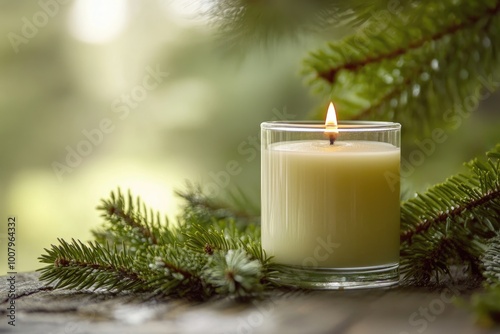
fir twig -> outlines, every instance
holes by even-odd
[[[407,281],[422,284],[428,284],[433,277],[438,281],[441,274],[450,274],[450,265],[459,264],[467,265],[472,274],[478,274],[480,270],[480,257],[484,252],[486,242],[496,235],[500,229],[500,144],[488,153],[488,160],[475,159],[467,164],[470,174],[461,174],[451,177],[443,183],[428,189],[426,193],[422,194],[403,203],[401,207],[401,267]]]
[[[488,247],[481,259],[483,272],[482,273],[485,279],[485,287],[484,291],[474,293],[471,299],[471,304],[470,306],[475,314],[476,321],[480,326],[489,328],[494,326],[500,324],[500,235],[488,240]]]
[[[496,285],[500,286],[500,233],[499,235],[489,240],[487,249],[485,253],[481,258],[483,270],[483,275],[485,279],[487,285],[495,286]]]
[[[174,242],[176,238],[174,234],[176,230],[168,229],[169,222],[166,216],[162,222],[160,214],[147,209],[146,205],[138,198],[134,199],[130,193],[125,197],[118,188],[117,192],[111,192],[110,198],[106,200],[102,200],[101,205],[96,208],[102,212],[101,216],[104,220],[103,228],[100,230],[92,231],[97,242],[104,244],[108,243],[120,245],[124,242],[130,245],[130,251],[134,252],[138,249],[143,248],[149,245],[165,244]]]
[[[204,224],[209,224],[216,220],[233,219],[240,224],[246,225],[259,222],[258,206],[252,203],[248,197],[239,189],[234,190],[228,194],[226,203],[219,199],[209,197],[203,193],[200,185],[195,185],[188,182],[185,190],[176,192],[177,195],[185,200],[185,205],[183,209],[183,218],[186,222],[193,221]]]
[[[138,198],[134,200],[129,192],[127,198],[119,191],[111,193],[110,200],[104,200],[98,209],[103,211],[104,227],[98,232],[94,232],[98,241],[85,244],[80,241],[67,242],[61,239],[58,245],[52,245],[39,260],[48,265],[41,269],[41,279],[55,284],[55,288],[84,289],[104,288],[113,292],[124,291],[147,291],[165,295],[201,299],[205,299],[215,294],[232,295],[241,298],[262,291],[266,278],[269,259],[260,246],[260,230],[252,223],[241,224],[231,218],[209,217],[209,219],[198,222],[192,214],[185,214],[176,227],[161,223],[159,216],[147,208]],[[192,212],[192,202],[187,202],[186,211]]]
[[[498,2],[492,7],[486,7],[482,13],[472,12],[461,20],[454,19],[447,25],[443,25],[440,30],[428,34],[414,39],[408,39],[408,44],[398,47],[393,45],[393,49],[387,49],[382,52],[375,55],[367,55],[363,58],[340,64],[334,67],[318,72],[318,76],[331,84],[334,83],[338,72],[343,70],[350,71],[356,71],[363,67],[371,64],[378,63],[395,58],[421,48],[428,43],[437,42],[447,36],[456,34],[460,31],[472,27],[485,17],[489,17],[497,15],[500,9],[500,2]]]
[[[244,250],[240,249],[236,249],[223,253],[218,253],[211,257],[206,270],[207,280],[215,287],[217,292],[221,294],[232,294],[241,297],[247,297],[263,290],[264,286],[260,284],[262,277],[262,264],[257,260],[252,260]]]
[[[100,244],[90,242],[87,246],[79,241],[73,240],[69,243],[62,239],[58,239],[60,245],[54,246],[50,249],[45,249],[47,253],[40,257],[40,261],[50,265],[41,269],[42,274],[39,279],[49,283],[57,282],[54,288],[80,289],[90,289],[105,288],[111,291],[116,291],[127,290],[138,291],[143,290],[147,282],[138,272],[134,265],[133,257],[124,249],[119,252],[108,247],[101,246]]]
[[[295,38],[299,34],[305,32],[319,32],[327,30],[333,27],[344,26],[358,26],[372,17],[372,13],[386,8],[386,4],[382,2],[367,2],[363,0],[342,1],[322,0],[311,0],[307,1],[297,0],[280,1],[224,0],[214,1],[208,12],[202,13],[212,26],[216,27],[221,41],[232,50],[247,46],[253,43],[264,44],[283,37],[290,37]],[[404,2],[399,5],[399,9],[410,5]]]
[[[374,33],[366,30],[348,36],[339,42],[331,43],[310,55],[305,62],[305,72],[314,88],[327,95],[333,100],[343,118],[360,119],[383,119],[401,122],[406,129],[405,136],[411,133],[427,134],[436,127],[454,127],[460,125],[453,119],[453,113],[471,107],[466,101],[486,89],[491,92],[499,88],[495,82],[499,77],[500,53],[498,49],[500,42],[500,1],[460,1],[447,0],[439,2],[421,0],[418,5],[405,9],[400,16],[412,17],[412,21],[400,19],[396,16],[378,21],[379,29]],[[324,118],[323,107],[316,117]],[[418,127],[411,126],[416,120],[420,123]]]
[[[103,205],[97,208],[104,211],[103,217],[110,221],[119,222],[132,229],[137,231],[139,235],[140,235],[152,244],[157,244],[156,236],[152,231],[149,224],[142,224],[142,217],[138,214],[134,212],[135,209],[132,197],[129,191],[127,203],[124,201],[120,189],[117,196],[112,191],[110,200],[103,200]],[[139,209],[142,207],[139,199],[136,204]]]

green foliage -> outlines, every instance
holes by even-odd
[[[348,3],[339,1],[272,1],[220,0],[209,13],[227,41],[236,44],[246,39],[267,40],[276,33],[296,33],[305,27],[320,30],[336,25],[346,25],[356,29],[355,33],[312,53],[305,61],[305,72],[314,88],[336,103],[340,118],[389,120],[401,122],[408,133],[425,134],[436,128],[459,126],[461,117],[476,108],[478,102],[497,89],[500,71],[500,0],[475,1],[471,0],[413,1],[404,2],[395,8],[384,2],[367,2],[363,0]],[[112,291],[146,291],[171,296],[205,299],[215,295],[249,297],[269,288],[272,278],[279,276],[279,265],[273,264],[261,247],[258,206],[251,204],[243,190],[232,193],[227,204],[203,195],[201,188],[188,184],[187,191],[177,193],[187,202],[176,225],[150,210],[138,199],[115,192],[98,207],[104,220],[102,228],[94,233],[96,241],[88,243],[59,241],[59,245],[52,245],[40,259],[45,265],[40,279],[54,284],[58,288],[85,289],[103,288]],[[500,145],[486,154],[488,159],[475,159],[467,164],[468,172],[454,176],[401,204],[401,270],[405,284],[427,285],[439,282],[445,276],[455,279],[456,266],[465,269],[466,277],[485,281],[486,290],[471,299],[479,320],[488,325],[499,321],[500,307]]]
[[[204,299],[216,293],[243,297],[263,290],[276,269],[260,245],[260,227],[248,215],[215,202],[201,193],[199,187],[191,187],[181,195],[188,201],[176,227],[167,222],[161,223],[157,215],[148,210],[139,199],[134,200],[130,194],[126,198],[120,191],[112,192],[109,200],[104,200],[98,209],[103,212],[104,226],[100,232],[95,232],[96,241],[85,244],[79,241],[66,242],[60,239],[60,245],[53,246],[39,260],[49,265],[42,269],[41,279],[56,283],[56,287],[81,289],[94,288],[105,288],[109,290],[153,291],[162,294],[194,297]],[[464,265],[469,271],[470,278],[483,274],[490,285],[500,280],[498,261],[500,251],[498,232],[500,228],[500,145],[487,153],[488,159],[475,159],[467,164],[470,173],[457,175],[401,204],[401,269],[405,283],[423,285],[439,281],[443,275],[451,275],[451,266]]]
[[[495,0],[481,1],[464,0],[460,1],[451,0],[435,1],[425,0],[405,7],[400,11],[392,13],[388,11],[373,12],[373,17],[369,18],[352,34],[338,42],[331,42],[321,49],[311,53],[305,62],[305,73],[314,88],[335,102],[340,118],[389,120],[401,122],[407,133],[425,134],[437,127],[454,127],[459,125],[456,119],[458,112],[470,112],[477,107],[477,102],[498,88],[494,82],[500,78],[499,66],[500,62],[500,2]],[[323,107],[317,117],[324,119]],[[417,122],[419,127],[411,126]]]
[[[474,294],[471,299],[471,307],[475,314],[476,320],[478,324],[484,327],[492,327],[496,324],[500,324],[500,234],[489,240],[486,250],[481,258],[482,266],[482,274],[485,279],[484,283],[485,287],[484,291]],[[495,156],[500,159],[500,154]]]
[[[489,328],[499,324],[500,322],[500,284],[492,287],[488,287],[484,292],[474,294],[471,299],[471,306],[475,314],[476,321],[480,326]]]
[[[483,275],[486,281],[487,285],[495,286],[496,285],[500,286],[500,234],[495,237],[489,240],[487,249],[481,259],[483,272]]]
[[[433,186],[426,192],[404,202],[401,207],[401,270],[408,282],[427,285],[431,280],[438,281],[443,274],[450,275],[450,265],[466,265],[472,275],[479,275],[481,271],[481,256],[485,254],[486,244],[495,237],[500,229],[500,144],[494,149],[487,153],[488,159],[475,159],[465,165],[469,168],[469,174],[461,174],[450,177],[444,183]],[[498,255],[498,245],[493,245],[486,254],[485,262],[489,271],[498,270],[498,263],[493,263]]]
[[[39,258],[42,263],[50,263],[50,267],[46,267],[43,274],[40,279],[50,282],[57,282],[55,288],[83,289],[105,287],[111,290],[121,291],[122,290],[142,290],[145,282],[144,278],[140,275],[141,269],[135,266],[134,259],[126,249],[118,250],[96,243],[83,244],[82,242],[73,240],[69,243],[63,240],[59,239],[60,245],[54,246]]]
[[[249,298],[276,286],[272,279],[280,276],[280,266],[272,262],[261,247],[259,226],[249,214],[213,201],[201,193],[200,187],[190,187],[181,196],[186,199],[186,205],[177,225],[162,222],[137,199],[122,194],[120,190],[112,192],[109,200],[104,200],[98,208],[104,219],[103,228],[95,234],[97,241],[85,244],[80,241],[59,240],[59,245],[53,245],[38,259],[48,265],[41,269],[41,280],[54,284],[55,288],[81,289],[104,289],[111,292],[129,291],[142,292],[192,299],[205,300],[215,295]],[[467,164],[470,173],[455,176],[402,204],[401,249],[401,268],[405,284],[428,285],[437,281],[444,275],[452,276],[452,266],[465,265],[469,278],[485,277],[486,291],[473,296],[471,305],[481,324],[490,325],[498,320],[500,239],[498,235],[500,220],[500,144],[494,149],[487,153],[488,159],[475,159]]]
[[[38,259],[48,265],[40,270],[42,274],[40,279],[55,284],[55,288],[86,289],[104,288],[110,291],[146,291],[164,295],[201,299],[206,299],[215,293],[240,297],[245,297],[260,291],[265,287],[269,263],[269,259],[260,246],[260,229],[245,216],[242,225],[226,215],[223,219],[212,210],[220,205],[212,201],[209,206],[206,197],[200,193],[184,192],[183,197],[189,199],[177,226],[170,225],[166,219],[163,224],[158,215],[149,210],[138,198],[134,200],[130,193],[126,197],[119,191],[111,193],[110,200],[102,200],[102,205],[98,207],[104,219],[103,227],[98,232],[94,232],[97,241],[85,244],[80,241],[67,242],[59,239],[60,245],[53,245]],[[233,210],[225,209],[227,215]]]
[[[250,292],[254,293],[263,290],[264,286],[260,283],[260,277],[262,277],[262,263],[256,259],[252,260],[246,252],[242,249],[231,249],[226,252],[218,252],[211,257],[206,270],[207,277],[207,281],[216,288],[216,292],[223,295],[236,295],[240,297],[245,297]]]
[[[299,0],[278,1],[274,0],[262,1],[238,0],[220,0],[214,2],[209,10],[203,14],[219,32],[221,40],[228,49],[238,49],[238,47],[273,42],[284,37],[295,38],[298,34],[324,31],[333,27],[346,26],[358,26],[365,20],[371,17],[373,11],[385,9],[386,5],[383,1],[352,0],[348,2],[340,0],[311,0],[307,1]],[[403,7],[405,5],[399,5],[398,9]]]
[[[119,245],[125,242],[130,246],[129,251],[133,253],[152,245],[171,243],[175,241],[175,236],[169,227],[169,223],[167,218],[162,222],[159,214],[147,209],[138,197],[135,201],[130,193],[125,197],[119,189],[116,194],[112,192],[109,200],[103,200],[101,205],[97,209],[101,211],[104,221],[103,230],[93,231],[93,235],[100,244],[109,243]]]
[[[185,200],[185,204],[183,208],[182,219],[187,222],[208,223],[214,220],[221,220],[232,219],[241,227],[253,223],[258,223],[260,220],[260,206],[254,203],[246,196],[244,192],[239,189],[228,192],[226,201],[216,200],[204,194],[200,186],[187,182],[185,191],[177,191],[176,194]]]

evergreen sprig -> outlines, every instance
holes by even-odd
[[[419,134],[426,134],[435,127],[458,126],[457,113],[469,112],[477,106],[478,101],[498,88],[494,83],[500,76],[499,66],[500,62],[500,0],[477,1],[467,0],[457,1],[453,0],[435,1],[426,0],[416,3],[395,14],[374,19],[364,28],[338,42],[330,42],[326,47],[314,52],[306,59],[304,71],[312,87],[335,102],[343,118],[360,119],[381,119],[398,121],[405,125],[407,135],[412,131]],[[324,112],[322,108],[317,117],[324,118]],[[419,127],[409,126],[418,122]]]
[[[483,272],[484,277],[487,285],[492,286],[500,286],[500,233],[495,237],[490,239],[487,246],[487,249],[481,259]]]
[[[205,299],[215,294],[233,295],[239,297],[245,297],[261,291],[267,284],[266,275],[271,272],[268,268],[270,260],[260,246],[260,229],[245,216],[243,225],[226,216],[213,215],[213,208],[220,205],[214,202],[210,204],[211,219],[207,219],[207,212],[200,213],[200,203],[207,209],[204,201],[188,201],[182,217],[176,226],[169,224],[168,220],[161,222],[159,214],[152,212],[138,198],[134,199],[130,193],[126,196],[119,190],[111,193],[110,199],[104,200],[98,208],[102,213],[104,220],[103,226],[98,232],[94,231],[96,241],[86,244],[80,241],[67,242],[61,239],[58,245],[53,245],[38,259],[48,265],[41,269],[42,274],[40,279],[55,284],[55,288],[86,289],[104,288],[110,291],[146,291],[169,296],[181,296],[190,298]],[[188,191],[182,194],[189,199],[206,197]]]
[[[55,288],[80,289],[90,289],[105,288],[111,291],[132,290],[130,291],[143,290],[146,286],[147,281],[141,274],[141,268],[137,266],[138,263],[134,261],[134,257],[124,247],[120,250],[94,242],[90,242],[86,244],[73,239],[70,243],[62,239],[58,239],[60,244],[56,246],[53,245],[51,249],[46,249],[46,253],[39,258],[42,263],[48,263],[51,265],[43,270],[40,279],[49,283],[56,282]]]
[[[134,252],[140,249],[153,245],[171,243],[175,241],[175,236],[169,226],[169,222],[167,218],[161,219],[160,214],[147,209],[146,205],[138,198],[134,199],[129,191],[126,197],[119,189],[116,193],[112,192],[109,199],[103,200],[101,204],[97,209],[102,212],[104,223],[101,230],[92,231],[98,243],[104,244],[107,242],[111,244],[118,244],[126,243],[129,247],[129,251]]]
[[[485,255],[486,244],[495,237],[500,229],[500,144],[487,153],[488,159],[475,159],[466,164],[470,173],[452,176],[443,183],[433,186],[425,192],[403,203],[401,207],[401,269],[407,281],[420,284],[427,284],[431,281],[438,281],[443,274],[450,275],[450,266],[460,264],[466,266],[472,275],[481,275],[481,256]],[[493,268],[487,270],[498,270],[498,264],[493,264],[494,254],[498,249],[493,245],[485,259]]]
[[[207,280],[210,284],[216,288],[216,292],[222,295],[236,295],[239,297],[247,297],[250,292],[254,294],[263,290],[264,286],[261,281],[263,267],[261,262],[257,259],[252,259],[244,249],[231,249],[226,252],[217,252],[210,260],[206,270]]]
[[[209,9],[201,14],[204,18],[208,20],[210,25],[215,27],[222,42],[230,49],[236,49],[256,43],[263,44],[285,37],[295,38],[302,33],[321,32],[337,26],[358,26],[371,17],[373,12],[386,9],[388,5],[383,2],[360,0],[353,0],[348,2],[340,0],[315,0],[305,1],[299,0],[277,1],[227,0],[219,0],[213,2]],[[408,3],[404,2],[397,5],[398,9],[408,6]]]
[[[214,202],[207,206],[199,187],[193,187],[182,196],[188,200],[177,225],[159,221],[159,216],[146,209],[140,200],[124,195],[120,190],[112,192],[109,200],[104,200],[98,208],[103,214],[104,223],[94,242],[85,243],[74,240],[70,242],[61,239],[39,258],[45,264],[40,279],[54,284],[56,288],[81,289],[105,289],[112,292],[127,291],[149,292],[164,295],[203,300],[217,295],[247,298],[274,286],[271,279],[280,276],[279,269],[266,254],[260,245],[260,229],[258,224],[249,222],[246,214],[241,218],[244,223],[238,222],[232,213],[221,219],[215,208],[224,206]],[[498,260],[500,255],[500,145],[487,153],[487,159],[475,159],[468,163],[469,173],[456,176],[401,204],[401,267],[404,284],[430,285],[446,274],[454,279],[452,266],[464,265],[470,278],[479,279],[482,275],[487,286],[486,294],[478,295],[476,312],[495,309],[486,308],[500,281]],[[241,212],[229,208],[225,212]]]
[[[175,192],[178,196],[185,200],[185,204],[183,208],[182,219],[187,222],[191,221],[202,224],[209,224],[214,220],[225,220],[230,219],[234,221],[241,227],[248,224],[260,222],[260,206],[252,202],[241,189],[234,189],[226,194],[225,201],[221,200],[217,200],[207,195],[202,191],[201,186],[187,182],[185,190]]]

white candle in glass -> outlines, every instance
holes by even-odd
[[[325,133],[330,140],[283,141],[269,144],[262,153],[262,247],[277,263],[302,266],[333,268],[357,268],[397,264],[399,257],[399,231],[400,217],[399,186],[400,148],[385,142],[360,140],[343,140],[338,134],[336,122],[327,121]]]

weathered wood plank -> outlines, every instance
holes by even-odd
[[[2,320],[0,324],[0,332],[57,334],[100,333],[106,334],[125,333],[310,333],[344,333],[349,334],[372,333],[396,334],[411,333],[491,333],[500,331],[485,331],[477,327],[469,311],[454,305],[452,299],[456,296],[467,298],[468,293],[450,288],[430,293],[427,289],[410,289],[338,291],[288,292],[276,292],[264,300],[242,303],[226,299],[216,300],[200,304],[180,300],[158,299],[146,294],[121,294],[115,295],[101,291],[91,292],[77,292],[62,290],[51,291],[38,281],[38,275],[34,273],[16,275],[16,327],[8,325],[7,276],[0,277],[1,306]]]

